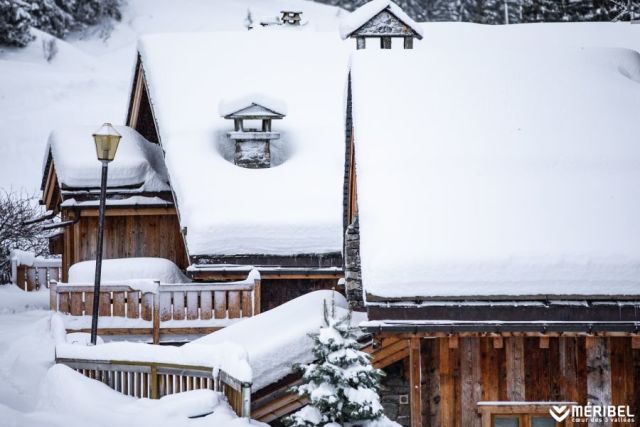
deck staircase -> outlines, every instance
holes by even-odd
[[[269,386],[254,393],[252,397],[252,406],[251,410],[252,418],[263,422],[269,423],[295,411],[308,403],[306,399],[289,392],[290,388],[301,383],[300,375],[292,374]],[[363,343],[362,350],[372,355],[374,367],[382,369],[409,356],[409,340],[390,337],[379,341],[369,340]]]

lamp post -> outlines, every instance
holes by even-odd
[[[99,306],[99,299],[101,275],[105,211],[106,199],[106,193],[108,170],[108,163],[114,159],[121,137],[121,136],[110,123],[105,123],[93,136],[96,148],[97,159],[102,163],[101,186],[99,212],[99,218],[97,234],[97,242],[95,268],[95,274],[92,317],[91,336],[91,343],[95,346],[97,338],[97,333]]]

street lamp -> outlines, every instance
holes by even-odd
[[[114,159],[121,137],[121,136],[110,123],[105,123],[100,129],[93,134],[96,149],[97,159],[102,163],[101,186],[99,212],[99,219],[97,235],[97,242],[95,268],[95,275],[93,301],[92,321],[91,332],[91,343],[95,346],[97,338],[98,315],[99,309],[99,299],[101,275],[105,211],[108,168],[108,163]]]

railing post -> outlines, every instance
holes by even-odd
[[[150,389],[151,387],[150,394],[150,398],[153,399],[158,399],[158,394],[159,389],[158,384],[158,379],[157,366],[152,364],[150,367]]]
[[[13,258],[12,260],[11,258],[11,279],[12,283],[17,285],[17,259]]]
[[[251,414],[251,383],[242,383],[241,390],[241,412],[240,416],[246,418],[250,418]]]
[[[261,310],[261,279],[255,279],[254,284],[254,316],[260,314]]]
[[[160,282],[156,280],[157,290],[153,295],[153,309],[152,314],[153,318],[152,323],[153,321],[153,335],[152,339],[154,344],[160,344],[160,315],[159,311],[160,299]]]
[[[58,303],[57,286],[57,282],[53,280],[49,282],[50,298],[50,309],[57,312],[58,310]]]

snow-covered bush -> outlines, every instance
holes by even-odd
[[[285,419],[285,424],[298,427],[367,425],[371,422],[387,421],[381,425],[398,425],[385,418],[378,394],[380,380],[384,373],[372,366],[370,356],[360,350],[356,337],[357,328],[350,325],[350,313],[342,317],[336,316],[335,304],[332,302],[330,311],[324,302],[324,314],[325,326],[320,328],[319,332],[310,336],[314,341],[314,363],[295,367],[303,374],[303,384],[293,387],[291,391],[309,399],[309,404]]]
[[[78,30],[90,25],[95,25],[101,20],[107,18],[120,19],[121,15],[119,10],[120,0],[0,0],[0,45],[24,46],[34,39],[29,31],[31,27],[36,28],[57,37],[64,37],[69,31]]]
[[[48,254],[48,241],[46,233],[42,229],[42,223],[29,223],[29,221],[41,215],[42,211],[33,197],[28,197],[15,193],[0,190],[0,284],[9,282],[11,273],[10,256],[11,250],[16,249],[33,252],[38,256]]]

